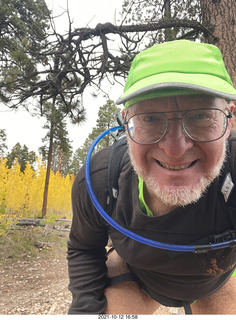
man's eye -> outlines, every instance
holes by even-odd
[[[152,122],[157,120],[157,117],[154,115],[147,115],[144,120],[148,122]]]
[[[204,121],[205,122],[211,120],[212,116],[210,113],[204,112],[198,112],[196,113],[189,113],[187,116],[188,121],[197,122],[202,121],[200,122]]]
[[[196,120],[200,120],[208,118],[207,117],[205,113],[198,113],[194,115],[194,117]]]

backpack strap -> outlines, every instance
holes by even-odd
[[[127,140],[125,134],[124,133],[120,134],[113,144],[111,150],[108,167],[108,202],[107,200],[109,216],[110,215],[111,215],[113,210],[114,204],[118,196],[118,182],[120,173],[124,164],[125,155],[126,155],[128,149]]]
[[[236,184],[236,130],[231,130],[231,132],[228,140],[229,142],[230,161],[230,163],[232,178],[235,184]]]
[[[227,161],[225,162],[223,170],[221,174],[221,192],[223,195],[228,207],[231,207],[236,208],[236,186],[235,188],[236,182],[236,131],[232,130],[228,140],[227,147]]]

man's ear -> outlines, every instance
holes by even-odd
[[[229,119],[228,120],[228,126],[226,134],[227,138],[228,138],[231,129],[235,129],[235,125],[236,121],[234,113],[235,105],[233,101],[231,101],[228,105],[229,108],[231,113],[233,114],[233,118]]]
[[[229,120],[231,120],[231,129],[235,130],[236,128],[236,118],[235,107],[235,103],[231,102],[233,103],[230,103],[230,110],[233,115],[233,118]]]
[[[125,119],[126,109],[123,109],[122,112],[122,119],[124,120]]]
[[[232,114],[234,113],[235,105],[235,103],[231,101],[229,104],[229,107]]]

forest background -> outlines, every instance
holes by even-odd
[[[0,97],[1,103],[11,109],[25,108],[32,116],[44,117],[46,135],[42,139],[42,145],[37,154],[25,145],[16,144],[12,149],[8,151],[6,131],[0,127],[0,220],[3,234],[9,226],[8,220],[23,217],[71,217],[70,191],[76,173],[83,164],[90,144],[98,134],[116,124],[116,114],[121,111],[110,98],[106,88],[118,84],[122,84],[127,76],[131,61],[138,52],[151,45],[178,39],[187,39],[215,44],[221,49],[228,71],[235,86],[236,83],[236,49],[236,4],[234,0],[212,0],[186,1],[157,0],[153,1],[131,0],[123,0],[121,11],[114,24],[110,23],[99,24],[95,27],[73,28],[73,22],[70,16],[69,1],[65,1],[67,8],[61,13],[67,17],[67,32],[59,33],[55,27],[57,17],[52,14],[44,0],[2,0],[0,15],[1,19],[0,24]],[[100,107],[96,124],[81,147],[73,151],[68,136],[66,119],[78,124],[86,120],[86,106],[83,99],[84,93],[91,89],[94,96],[103,93],[105,103]],[[110,145],[114,139],[108,136],[98,146],[95,151]]]

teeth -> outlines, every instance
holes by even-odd
[[[170,166],[160,162],[158,163],[164,168],[169,169],[167,170],[179,171],[187,168],[191,166],[191,164],[179,166]]]

